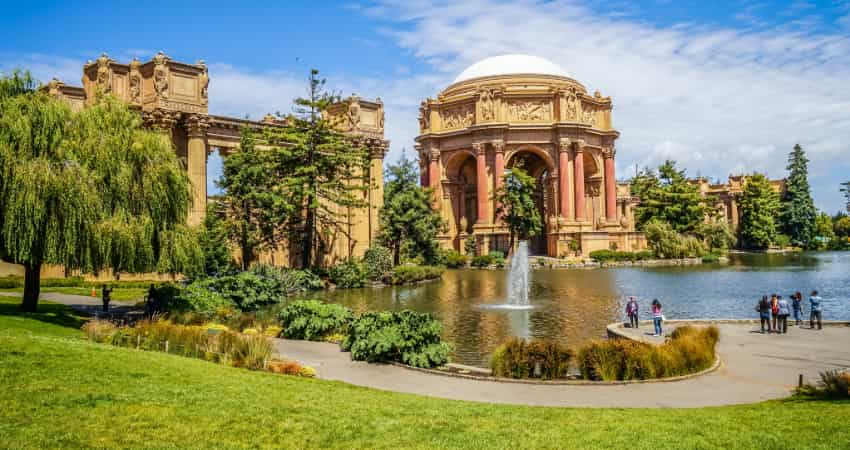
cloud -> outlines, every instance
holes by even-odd
[[[539,1],[497,2],[472,0],[445,2],[382,2],[377,14],[396,23],[389,32],[399,44],[422,60],[433,75],[447,79],[480,58],[506,53],[526,53],[543,56],[561,65],[592,91],[598,88],[615,101],[614,123],[623,135],[618,142],[618,173],[633,173],[633,165],[655,165],[667,158],[676,159],[693,174],[724,178],[731,173],[761,171],[775,177],[783,177],[787,154],[798,141],[808,152],[814,189],[830,211],[837,185],[834,168],[850,166],[847,149],[850,127],[850,40],[846,35],[795,31],[787,27],[766,28],[764,23],[745,29],[685,24],[661,27],[638,21],[597,14],[573,1]],[[743,12],[755,14],[757,3]]]

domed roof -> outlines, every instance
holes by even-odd
[[[492,57],[484,59],[470,66],[458,75],[454,83],[482,77],[517,74],[531,74],[548,75],[571,78],[570,74],[556,64],[543,58],[535,56],[519,54],[510,54]]]

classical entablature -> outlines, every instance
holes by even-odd
[[[206,213],[207,195],[207,156],[216,149],[224,156],[238,150],[243,127],[258,130],[282,125],[285,119],[270,114],[258,121],[208,114],[210,77],[207,65],[201,60],[193,64],[178,62],[159,51],[150,61],[142,62],[136,59],[127,64],[120,63],[103,54],[94,61],[89,61],[83,66],[82,87],[70,86],[55,78],[42,88],[50,94],[65,101],[76,111],[94,103],[100,93],[111,94],[138,109],[146,126],[170,133],[177,154],[183,159],[193,186],[193,201],[188,220],[193,225],[201,223]],[[382,162],[390,143],[383,138],[384,110],[380,99],[372,101],[353,96],[333,105],[324,113],[346,118],[337,122],[341,131],[370,149],[368,207],[363,211],[353,211],[351,236],[344,239],[336,239],[325,252],[339,258],[362,254],[376,235],[378,226],[377,213],[383,201]]]
[[[635,232],[631,208],[635,201],[626,185],[618,185],[614,174],[615,142],[619,135],[612,122],[612,100],[597,92],[590,96],[585,87],[549,61],[523,55],[507,55],[484,60],[470,67],[434,99],[428,98],[420,105],[420,135],[416,138],[423,184],[432,187],[437,194],[437,206],[450,226],[443,238],[446,245],[461,249],[468,233],[477,236],[481,251],[505,247],[508,232],[495,214],[497,207],[493,199],[505,169],[520,164],[539,181],[539,207],[545,219],[546,231],[532,246],[536,252],[559,256],[570,253],[571,241],[577,241],[583,253],[613,245],[624,250],[643,246],[643,236]]]

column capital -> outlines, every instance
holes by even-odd
[[[568,138],[560,138],[559,141],[559,151],[565,153],[569,151],[571,146],[571,140]]]
[[[188,137],[193,138],[202,138],[206,137],[206,131],[210,126],[209,121],[210,123],[209,117],[205,115],[194,115],[187,116],[184,120],[184,124]]]
[[[500,139],[496,140],[490,141],[495,153],[504,153],[504,141]]]
[[[604,159],[614,159],[616,153],[616,149],[613,147],[609,147],[607,148],[603,148],[602,151],[602,155]]]
[[[478,142],[472,144],[472,147],[476,155],[484,155],[485,151],[485,145],[482,143]]]
[[[439,160],[440,155],[440,151],[437,149],[431,148],[428,154],[430,161],[434,161],[435,162]]]
[[[578,139],[574,142],[575,144],[575,152],[578,153],[582,153],[584,150],[585,144],[585,140],[583,139]]]
[[[181,115],[179,112],[169,111],[161,109],[156,109],[142,113],[142,119],[145,126],[163,131],[171,131],[176,126],[180,119]]]

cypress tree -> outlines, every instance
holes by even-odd
[[[811,194],[808,178],[807,159],[801,146],[797,144],[789,155],[787,168],[789,176],[786,182],[786,190],[782,200],[782,209],[780,219],[783,232],[789,237],[793,245],[809,249],[814,246],[815,223],[817,212]]]
[[[850,181],[847,181],[841,184],[842,188],[840,190],[844,195],[846,202],[845,208],[848,214],[849,212],[850,214]]]
[[[777,241],[778,233],[776,218],[780,207],[778,195],[773,189],[766,177],[761,174],[754,174],[747,178],[746,185],[739,202],[741,212],[740,225],[741,239],[745,248],[754,249],[765,249]]]

